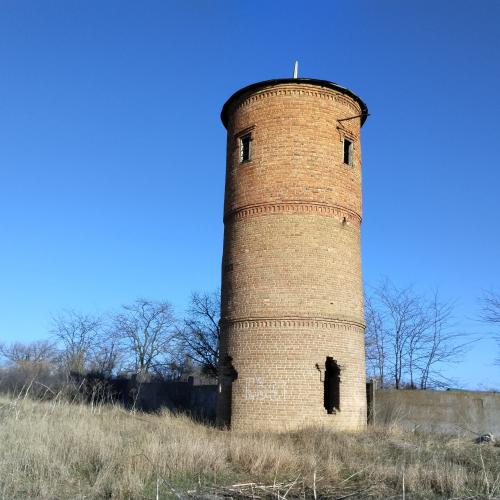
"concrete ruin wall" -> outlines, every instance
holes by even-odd
[[[471,436],[478,434],[492,433],[496,436],[500,436],[500,393],[490,392],[455,391],[419,391],[375,390],[374,421],[377,425],[396,424],[411,430],[416,429],[424,431],[466,435]]]

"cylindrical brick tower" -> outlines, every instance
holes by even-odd
[[[267,429],[284,430],[312,424],[328,425],[336,429],[360,429],[366,426],[366,407],[363,298],[360,251],[361,197],[361,160],[360,129],[368,115],[366,105],[354,93],[332,82],[305,78],[263,81],[238,90],[224,105],[221,116],[227,131],[227,160],[224,217],[225,224],[222,275],[220,370],[217,415],[218,423],[239,430]]]

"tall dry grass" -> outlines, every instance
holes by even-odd
[[[474,445],[469,438],[435,436],[404,432],[396,428],[372,429],[360,434],[336,433],[324,428],[311,428],[289,433],[230,433],[196,423],[185,416],[132,414],[117,406],[91,406],[60,401],[37,402],[24,398],[5,398],[0,398],[0,497],[5,499],[28,498],[64,499],[103,498],[204,498],[224,493],[234,496],[294,498],[338,498],[349,494],[353,498],[400,498],[404,489],[406,498],[494,498],[500,495],[500,448],[489,445]],[[226,488],[237,483],[245,485]]]

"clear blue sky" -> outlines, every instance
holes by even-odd
[[[364,190],[363,261],[365,283],[374,283],[386,275],[401,285],[412,283],[424,290],[439,286],[444,296],[458,300],[457,319],[463,329],[488,331],[477,322],[477,297],[485,287],[500,289],[499,183],[500,1],[325,1],[321,2],[255,1],[1,0],[0,13],[0,340],[27,340],[46,336],[52,314],[66,307],[96,312],[110,310],[139,296],[169,299],[181,315],[191,290],[211,290],[219,285],[225,157],[225,131],[219,119],[220,107],[235,90],[254,81],[291,76],[294,59],[300,60],[300,76],[331,80],[351,89],[367,102],[371,114],[363,129]],[[484,340],[450,373],[468,387],[500,387],[499,368],[493,366],[496,344]]]

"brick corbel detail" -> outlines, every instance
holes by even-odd
[[[307,202],[283,202],[281,203],[268,203],[239,207],[229,211],[224,216],[224,222],[231,220],[240,220],[252,217],[276,214],[287,214],[294,213],[322,215],[337,218],[348,223],[360,225],[362,221],[361,216],[353,211],[341,206]]]
[[[292,318],[251,318],[229,319],[221,319],[220,323],[222,327],[227,326],[239,330],[265,328],[301,328],[328,329],[333,330],[337,329],[345,331],[359,331],[363,332],[365,327],[365,323],[354,320],[337,319],[315,318],[305,318],[296,317]]]
[[[302,87],[298,87],[296,83],[292,86],[284,84],[282,86],[269,90],[264,90],[255,93],[243,99],[235,105],[235,109],[247,106],[252,103],[269,97],[280,96],[297,96],[295,95],[306,96],[327,100],[331,100],[342,104],[350,108],[353,113],[361,114],[361,110],[357,103],[348,97],[340,93],[333,90],[319,90],[316,88],[307,87],[306,84]]]

